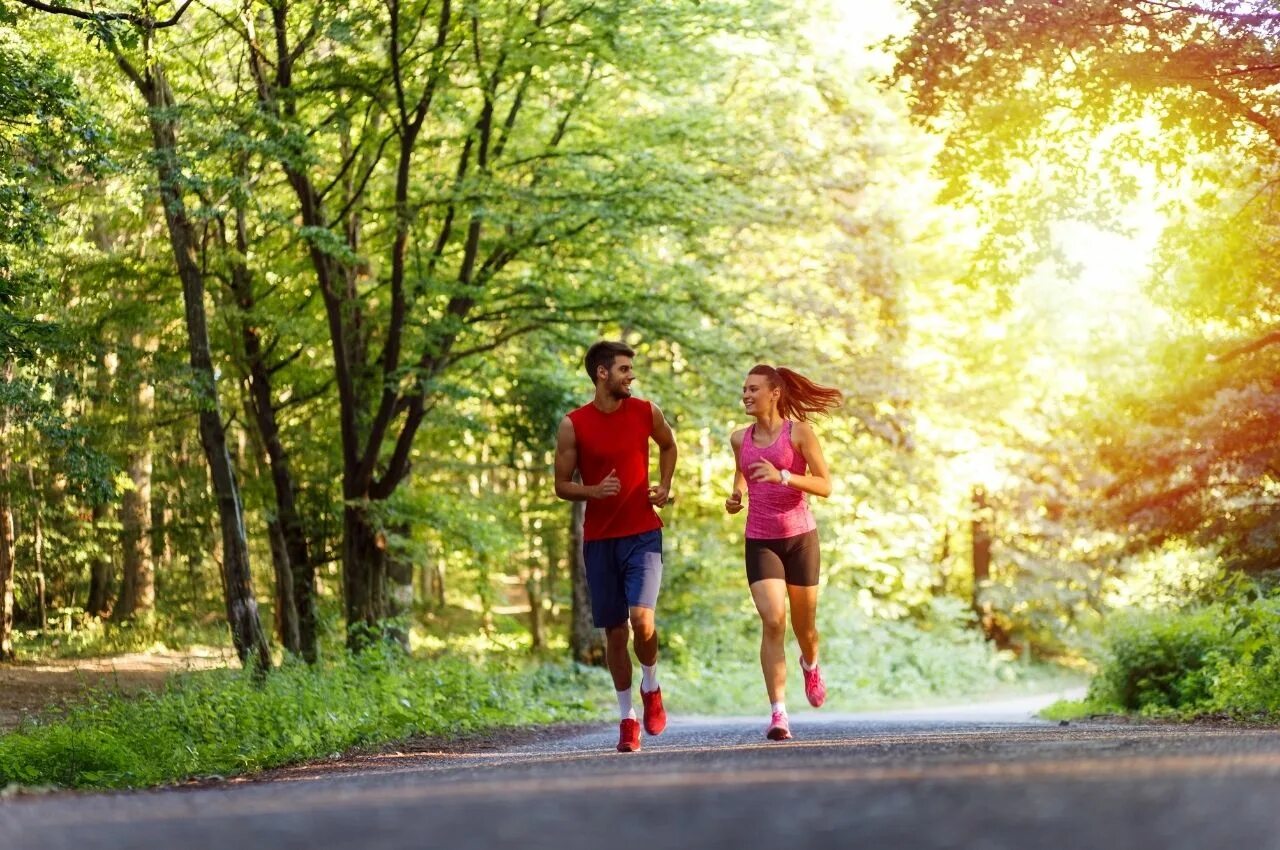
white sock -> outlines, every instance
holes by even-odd
[[[647,665],[641,664],[642,675],[641,690],[644,693],[651,693],[659,688],[656,672],[656,661],[654,665]]]
[[[620,719],[636,719],[637,715],[632,705],[632,688],[627,688],[629,689],[616,691],[619,707]]]
[[[785,715],[787,714],[784,700],[771,703],[771,711]]]
[[[801,654],[800,661],[803,670],[808,671],[812,671],[818,666],[816,661],[811,664]]]

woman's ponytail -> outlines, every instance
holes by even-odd
[[[818,384],[791,369],[760,364],[752,368],[749,373],[764,376],[769,382],[771,387],[781,389],[778,405],[779,412],[783,417],[805,422],[813,414],[825,414],[841,405],[843,398],[842,393],[834,388]]]

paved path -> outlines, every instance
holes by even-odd
[[[763,740],[761,718],[674,720],[666,733],[632,755],[616,754],[614,727],[502,751],[388,756],[357,772],[314,776],[300,770],[284,780],[209,788],[103,795],[61,795],[0,801],[0,847],[4,850],[135,848],[194,850],[441,848],[553,848],[557,850],[621,850],[625,848],[984,848],[1095,848],[1152,847],[1164,850],[1280,850],[1280,730],[1050,724],[1030,719],[1028,703],[873,715],[804,714],[793,719],[796,740],[776,743]]]

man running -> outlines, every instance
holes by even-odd
[[[595,627],[606,629],[606,660],[617,694],[621,720],[618,752],[632,752],[640,749],[639,725],[632,703],[632,668],[627,633],[634,633],[634,650],[643,671],[640,687],[645,732],[658,736],[667,725],[656,672],[658,645],[654,614],[662,572],[662,522],[655,510],[668,502],[677,453],[673,432],[656,404],[631,397],[634,351],[622,342],[601,341],[590,346],[584,362],[595,389],[593,400],[565,416],[558,429],[555,463],[555,493],[561,499],[586,502],[583,553]],[[659,447],[659,485],[649,486],[649,439]]]

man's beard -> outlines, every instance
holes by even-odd
[[[610,385],[609,390],[610,394],[617,400],[622,400],[631,397],[632,393],[628,384],[620,382],[618,384]]]

